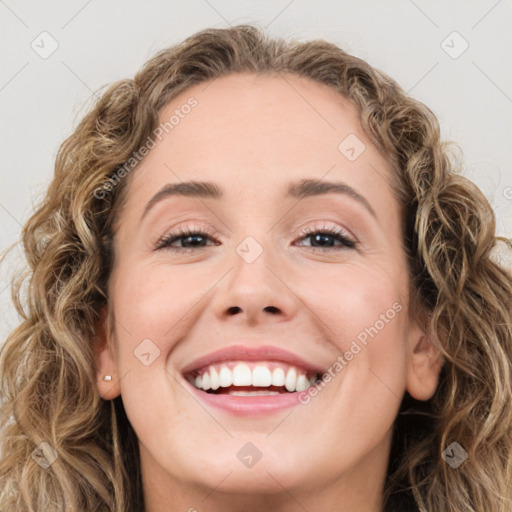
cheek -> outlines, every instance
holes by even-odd
[[[132,265],[131,270],[120,270],[119,274],[124,276],[115,283],[114,299],[117,323],[129,334],[133,342],[146,338],[150,338],[163,349],[170,338],[175,339],[186,333],[187,313],[191,313],[207,292],[208,288],[204,273],[193,269],[186,271],[177,267],[171,270],[163,265],[139,265]]]
[[[202,271],[192,265],[187,268],[173,268],[160,264],[144,264],[120,266],[113,285],[118,353],[118,371],[122,379],[121,383],[123,398],[127,412],[134,425],[138,425],[141,418],[158,415],[160,424],[173,420],[169,409],[155,407],[155,403],[173,403],[180,398],[181,386],[177,385],[170,373],[169,360],[179,342],[190,335],[199,314],[203,311],[209,297],[208,292],[218,279],[219,273],[212,269]]]
[[[338,355],[342,356],[343,369],[337,366],[339,373],[343,375],[344,386],[353,387],[359,396],[365,390],[365,396],[370,397],[381,392],[395,394],[390,400],[400,397],[405,386],[407,349],[407,297],[403,288],[404,278],[399,274],[395,275],[384,272],[379,268],[348,266],[325,275],[316,271],[314,279],[301,281],[302,291],[301,295],[308,306],[322,321],[317,324],[324,326],[324,337],[328,339]]]
[[[320,270],[309,274],[313,277],[309,278],[304,273],[296,287],[301,289],[301,296],[307,305],[318,314],[320,318],[330,329],[331,333],[336,335],[340,348],[345,348],[352,340],[357,339],[363,344],[379,335],[383,339],[381,343],[400,345],[400,340],[393,336],[386,336],[390,331],[403,329],[405,325],[404,318],[406,310],[405,306],[407,298],[401,285],[404,279],[399,275],[388,275],[380,270],[366,267],[348,266],[324,273]]]
[[[177,418],[170,404],[176,403],[182,390],[166,371],[166,361],[169,354],[190,329],[189,314],[204,294],[204,282],[200,280],[194,282],[193,271],[186,279],[180,270],[171,272],[160,266],[139,264],[120,267],[114,286],[113,301],[115,305],[116,325],[116,344],[118,348],[117,368],[121,379],[121,392],[126,413],[140,440],[143,444],[152,438],[164,439],[166,432],[166,425],[176,424]],[[179,416],[180,421],[188,420]]]

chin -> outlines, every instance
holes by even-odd
[[[313,469],[307,467],[307,474],[303,462],[286,457],[282,451],[273,449],[271,453],[263,453],[258,461],[251,463],[249,461],[243,462],[244,452],[240,453],[240,458],[236,456],[218,458],[214,464],[211,460],[205,460],[200,466],[208,468],[204,475],[203,484],[211,489],[218,486],[223,492],[236,493],[258,493],[265,494],[282,493],[283,489],[303,488],[306,482],[310,482],[314,475],[308,476]],[[271,448],[267,448],[265,452],[270,452]]]

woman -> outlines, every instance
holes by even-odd
[[[23,242],[30,267],[27,304],[23,310],[20,292],[23,276],[15,284],[16,304],[23,318],[2,349],[3,422],[0,508],[3,512],[36,510],[111,511],[325,510],[340,511],[504,512],[512,509],[512,465],[512,276],[489,257],[497,242],[493,210],[480,191],[456,171],[431,110],[406,95],[394,81],[365,62],[322,40],[303,43],[268,39],[259,29],[247,25],[203,31],[153,57],[135,77],[112,85],[58,151],[54,178],[44,199],[23,229]]]

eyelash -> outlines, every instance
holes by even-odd
[[[330,228],[326,227],[318,228],[306,228],[301,231],[301,239],[317,234],[329,235],[335,237],[342,245],[324,248],[309,246],[312,251],[332,251],[356,248],[358,244],[356,241],[349,238],[346,232],[338,228]],[[196,247],[176,247],[169,245],[181,238],[193,235],[198,235],[204,238],[208,238],[213,239],[218,246],[218,242],[213,238],[212,234],[205,230],[189,228],[184,229],[180,227],[175,231],[165,235],[157,241],[155,249],[157,250],[164,249],[182,252],[193,251]],[[206,247],[205,246],[200,246],[196,248],[202,249]]]

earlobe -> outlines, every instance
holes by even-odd
[[[117,375],[118,375],[115,357],[115,352],[112,341],[109,336],[108,320],[105,306],[100,312],[101,318],[96,330],[96,334],[93,341],[93,347],[96,370],[96,385],[100,396],[106,400],[110,400],[115,398],[120,395],[120,387]]]
[[[407,371],[406,389],[414,399],[425,401],[431,399],[437,388],[439,380],[439,376],[443,363],[443,359],[431,336],[425,333],[419,328],[411,341]]]

